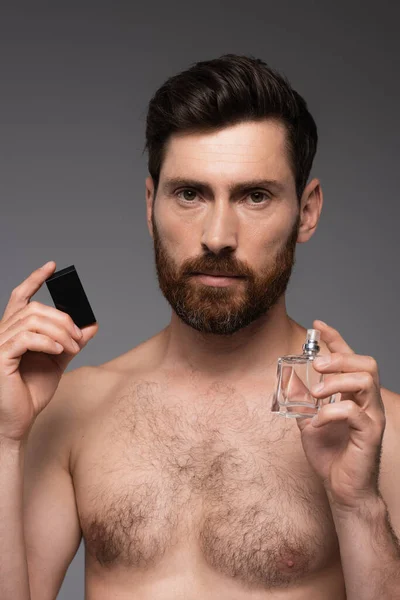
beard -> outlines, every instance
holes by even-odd
[[[298,215],[288,238],[275,256],[270,259],[260,273],[256,273],[249,265],[237,259],[231,250],[224,249],[218,254],[208,251],[199,257],[187,259],[179,267],[166,250],[156,225],[153,210],[152,223],[156,270],[160,289],[171,307],[182,321],[199,332],[221,335],[231,335],[268,313],[286,291],[295,261],[295,252],[301,215]],[[236,283],[223,287],[209,286],[194,280],[194,273],[203,273],[208,271],[233,273],[243,278]]]

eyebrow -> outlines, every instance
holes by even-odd
[[[262,187],[270,189],[272,192],[281,193],[285,190],[285,186],[280,182],[276,180],[264,179],[255,179],[229,185],[228,189],[231,194],[242,193],[250,189]],[[213,194],[212,188],[209,184],[193,179],[177,177],[172,178],[167,178],[163,184],[163,189],[165,192],[169,192],[176,187],[193,187],[198,189],[211,195]]]

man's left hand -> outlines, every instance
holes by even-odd
[[[361,508],[365,501],[378,496],[378,479],[382,440],[386,422],[384,407],[381,396],[378,368],[376,360],[369,356],[356,355],[337,330],[319,321],[314,321],[313,327],[321,331],[321,337],[331,353],[329,364],[322,366],[316,358],[313,367],[319,372],[325,374],[323,389],[317,392],[315,388],[310,389],[313,396],[322,399],[338,393],[342,394],[340,401],[322,406],[315,418],[298,418],[297,422],[301,433],[303,448],[309,463],[322,480],[329,499],[339,511],[347,512]]]

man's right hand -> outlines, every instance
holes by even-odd
[[[44,266],[36,270],[25,280],[13,290],[0,323],[0,439],[20,443],[26,439],[36,417],[48,404],[54,395],[64,371],[70,362],[98,331],[98,323],[86,327],[81,331],[75,328],[75,324],[68,314],[57,309],[37,302],[30,302],[30,298],[39,290],[47,278],[51,276],[57,266],[52,260]]]

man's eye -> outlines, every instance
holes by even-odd
[[[187,189],[186,189],[179,191],[177,194],[178,197],[186,201],[193,201],[197,194],[194,190]],[[180,196],[180,194],[182,194],[185,196]]]
[[[267,200],[269,200],[269,196],[264,192],[259,191],[255,191],[249,193],[246,199],[250,198],[250,205],[254,205],[261,204]],[[186,202],[191,202],[197,198],[197,191],[190,189],[184,189],[177,192],[177,197]]]
[[[267,194],[263,192],[259,191],[254,191],[256,192],[252,192],[247,196],[252,200],[251,204],[259,204],[266,200],[270,199],[269,198]]]

